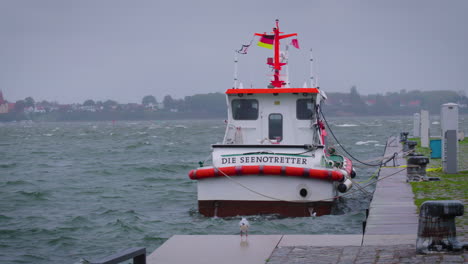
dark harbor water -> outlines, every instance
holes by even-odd
[[[225,127],[223,120],[192,120],[188,121],[42,123],[25,122],[0,124],[0,263],[74,263],[83,258],[93,258],[111,254],[119,249],[142,246],[151,252],[171,236],[177,234],[238,234],[238,223],[240,218],[208,218],[197,214],[196,183],[188,178],[187,173],[210,154],[210,145],[222,141]],[[313,218],[284,218],[276,216],[253,216],[248,218],[251,223],[250,234],[353,234],[362,232],[362,223],[369,200],[363,193],[357,191],[341,199],[338,214]],[[400,131],[411,131],[412,121],[410,117],[366,117],[362,118],[335,118],[329,120],[336,135],[352,154],[363,160],[369,160],[382,155],[386,139],[391,135],[398,135]],[[377,168],[358,167],[357,182],[365,182]],[[439,125],[435,122],[431,128],[436,132]],[[461,126],[468,127],[466,119]]]

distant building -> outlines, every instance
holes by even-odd
[[[369,99],[365,101],[365,104],[368,106],[373,106],[377,104],[375,103],[377,103],[375,99]]]
[[[412,100],[414,101],[409,101],[408,104],[408,106],[414,107],[418,107],[421,106],[421,101],[419,100]]]
[[[42,106],[36,106],[34,110],[35,113],[46,113],[46,111],[44,107]]]
[[[78,106],[77,109],[83,111],[92,112],[96,112],[96,106],[92,105],[89,105],[85,106]]]
[[[4,100],[2,91],[0,91],[0,114],[4,114],[8,113],[10,109],[9,110],[9,105],[7,101]]]

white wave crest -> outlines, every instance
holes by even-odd
[[[342,124],[340,125],[336,125],[334,126],[341,127],[355,127],[359,125],[355,124]]]
[[[367,145],[371,143],[377,143],[379,142],[374,140],[370,140],[368,141],[359,141],[354,144],[359,145]]]

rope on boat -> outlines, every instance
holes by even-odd
[[[225,173],[217,167],[213,165],[214,169],[215,168],[228,179],[242,187],[251,192],[266,198],[279,201],[290,202],[299,202],[297,201],[290,201],[281,199],[263,194],[252,189],[237,181]]]
[[[217,167],[213,166],[215,168],[226,178],[242,187],[251,192],[266,198],[279,201],[294,203],[301,203],[299,204],[315,202],[328,201],[336,199],[356,192],[358,191],[362,191],[360,188],[364,189],[365,188],[375,183],[384,179],[395,175],[405,170],[406,170],[406,168],[397,171],[391,174],[384,176],[379,177],[378,179],[363,186],[358,189],[353,190],[340,195],[334,196],[326,199],[316,200],[310,201],[312,200],[303,200],[305,201],[297,200],[286,200],[267,195],[254,190],[237,181],[225,173]]]

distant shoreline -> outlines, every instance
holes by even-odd
[[[112,121],[140,121],[163,120],[201,120],[214,119],[227,120],[227,114],[219,113],[175,112],[162,112],[140,113],[122,113],[118,112],[114,113],[100,112],[102,113],[58,113],[24,114],[6,114],[0,115],[0,123],[11,122],[30,121],[39,122],[79,122],[83,121],[87,122]],[[359,114],[349,113],[345,115],[336,114],[332,112],[328,113],[324,111],[326,117],[356,118],[363,117],[388,117],[409,116],[413,114]],[[461,116],[467,116],[468,113],[460,113]],[[433,114],[433,116],[438,116],[438,114]]]

